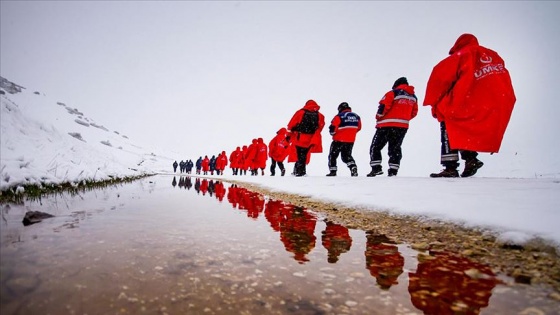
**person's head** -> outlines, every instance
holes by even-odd
[[[408,85],[408,82],[406,77],[401,77],[397,79],[394,83],[392,87],[392,89],[394,89],[398,87],[400,85],[404,84]]]
[[[351,110],[351,109],[348,103],[347,102],[344,102],[340,103],[338,107],[338,111],[339,113],[345,110]]]
[[[473,35],[468,33],[463,33],[465,34],[460,35],[453,46],[449,51],[449,55],[451,55],[455,53],[465,47],[471,45],[479,45],[477,38]]]

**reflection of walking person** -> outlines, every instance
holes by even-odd
[[[352,239],[347,228],[341,225],[334,223],[330,221],[326,221],[326,225],[325,229],[322,233],[322,245],[327,249],[328,255],[327,261],[330,263],[335,263],[339,260],[339,256],[343,253],[347,252],[350,250],[352,243]]]
[[[406,77],[401,77],[393,83],[392,90],[386,93],[380,101],[376,117],[377,122],[376,127],[376,131],[370,147],[370,164],[372,171],[366,176],[371,177],[383,174],[382,167],[382,157],[381,150],[388,144],[389,165],[388,176],[396,176],[400,167],[400,163],[402,158],[402,151],[401,147],[409,126],[409,122],[416,116],[418,111],[417,98],[414,92],[414,87],[409,85]]]
[[[446,168],[438,173],[432,173],[430,177],[459,177],[457,169],[459,165],[459,152],[466,165],[460,177],[469,177],[474,175],[484,164],[477,159],[478,152],[494,153],[498,152],[516,100],[509,73],[505,66],[504,60],[494,51],[479,45],[477,38],[471,34],[462,34],[457,40],[449,52],[449,56],[435,66],[428,81],[424,103],[425,106],[432,106],[432,115],[440,122],[441,136],[441,164]]]
[[[383,234],[378,234],[373,231],[366,231],[366,248],[365,253],[366,263],[366,267],[370,272],[371,275],[375,277],[380,288],[387,291],[393,285],[398,284],[397,278],[403,273],[404,262],[404,258],[400,253],[397,246],[392,244],[393,242]]]
[[[297,158],[295,165],[294,175],[298,177],[306,175],[306,167],[308,154],[309,152],[318,153],[322,152],[322,143],[321,132],[325,124],[323,114],[319,112],[320,106],[313,100],[308,100],[304,106],[295,113],[289,122],[287,128],[292,133],[291,138],[292,142],[295,147]]]
[[[339,155],[341,155],[341,159],[351,171],[351,176],[358,176],[357,167],[354,159],[352,156],[352,152],[357,132],[361,131],[361,120],[359,116],[353,112],[350,106],[346,102],[342,102],[338,107],[338,114],[333,118],[329,127],[329,131],[332,136],[332,142],[330,148],[328,159],[329,172],[326,176],[336,176],[337,172],[337,160]]]

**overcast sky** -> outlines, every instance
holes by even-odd
[[[499,155],[480,157],[485,163],[486,175],[524,175],[558,170],[559,105],[554,93],[558,88],[560,68],[559,1],[498,1],[492,2],[352,1],[239,1],[1,1],[1,29],[0,74],[9,80],[54,97],[140,143],[153,144],[180,152],[178,159],[228,152],[261,136],[267,143],[275,134],[308,99],[316,99],[329,123],[339,103],[345,100],[362,118],[364,127],[357,138],[354,154],[363,175],[369,170],[369,147],[373,134],[378,101],[398,77],[407,76],[422,103],[427,80],[434,65],[445,57],[459,35],[468,32],[477,36],[481,44],[497,51],[503,57],[512,76],[517,102]],[[439,169],[439,126],[425,107],[421,107],[418,118],[412,122],[403,147],[402,174],[424,176]],[[312,164],[328,172],[326,154],[312,157]],[[331,141],[326,129],[323,133],[323,144],[326,152]]]

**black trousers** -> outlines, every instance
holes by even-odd
[[[306,162],[308,153],[310,149],[309,147],[302,147],[296,146],[297,160],[295,164],[295,175],[298,176],[302,176],[306,174]]]
[[[337,160],[339,155],[341,155],[342,162],[344,163],[351,169],[356,166],[355,160],[352,156],[352,152],[354,143],[334,141],[331,144],[328,159],[328,165],[330,171],[337,171]]]
[[[370,147],[370,166],[375,167],[381,167],[382,159],[381,151],[388,143],[389,168],[398,170],[399,169],[402,156],[402,151],[401,147],[406,134],[408,130],[407,128],[393,127],[385,127],[383,128],[377,128]]]
[[[440,122],[441,140],[441,163],[444,167],[448,168],[457,168],[459,165],[459,152],[463,160],[468,160],[475,159],[478,155],[477,151],[461,150],[452,150],[450,147],[448,135],[446,129],[445,122]]]
[[[278,161],[274,160],[276,159],[271,158],[271,163],[270,170],[271,174],[275,174],[275,169],[277,164],[279,168],[282,171],[286,170],[285,169],[283,163],[284,162]]]

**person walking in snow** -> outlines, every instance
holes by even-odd
[[[263,138],[258,138],[257,140],[256,153],[254,163],[256,171],[256,175],[258,175],[258,169],[262,170],[261,171],[262,176],[264,176],[264,170],[266,167],[266,163],[268,159],[268,147],[264,142]]]
[[[201,164],[202,166],[202,170],[204,175],[207,175],[210,168],[210,160],[206,154]]]
[[[252,139],[252,143],[248,146],[247,151],[245,163],[246,163],[248,170],[249,168],[252,176],[258,175],[257,174],[257,169],[255,161],[257,153],[257,139],[255,138],[256,139]]]
[[[320,106],[313,100],[308,100],[304,106],[304,107],[296,111],[288,123],[287,128],[291,134],[291,139],[295,149],[297,160],[295,164],[294,173],[296,177],[306,176],[306,166],[309,153],[322,153],[322,140],[321,133],[325,123],[323,114],[319,112]]]
[[[196,162],[196,174],[199,175],[201,174],[202,162],[203,160],[201,156],[200,156]]]
[[[223,175],[223,172],[225,168],[228,164],[228,159],[225,151],[222,151],[218,156],[216,159],[216,163],[217,175]]]
[[[381,150],[388,144],[389,165],[388,176],[396,176],[400,167],[400,163],[402,158],[402,151],[401,146],[409,127],[409,121],[416,117],[418,110],[417,98],[414,91],[414,87],[409,85],[406,77],[400,77],[394,83],[391,90],[385,94],[379,103],[378,110],[376,116],[377,121],[375,134],[370,147],[370,164],[372,171],[366,176],[371,177],[383,174],[382,167],[382,159]]]
[[[457,40],[449,52],[449,56],[438,63],[433,69],[427,84],[424,106],[431,106],[432,116],[437,119],[440,124],[441,138],[441,164],[446,168],[438,173],[432,173],[429,177],[459,177],[457,169],[459,165],[459,152],[466,165],[460,177],[469,177],[474,175],[485,164],[477,158],[479,152],[498,153],[516,100],[509,72],[505,67],[504,61],[495,51],[479,45],[477,38],[471,34],[462,34]]]
[[[235,150],[231,152],[231,153],[229,157],[229,164],[233,175],[238,175],[241,163],[240,158],[241,160],[241,149],[238,145]]]
[[[187,174],[191,174],[193,166],[193,163],[191,159],[189,159],[186,164],[186,172]]]
[[[328,159],[329,172],[327,176],[337,176],[337,159],[340,154],[342,160],[350,170],[352,176],[358,176],[357,166],[353,157],[352,156],[352,152],[357,132],[361,131],[361,121],[360,116],[353,112],[347,102],[343,102],[337,107],[338,114],[334,116],[329,127],[329,132],[332,137],[332,142],[330,148]]]
[[[174,161],[173,165],[174,173],[175,173],[178,166],[178,165],[177,161]]]
[[[275,176],[275,170],[277,165],[281,172],[281,176],[285,176],[285,168],[283,162],[286,158],[288,154],[288,149],[290,145],[290,137],[288,132],[286,128],[281,128],[269,143],[268,147],[269,151],[269,156],[271,160],[271,164],[270,169],[271,176]]]
[[[214,175],[214,171],[216,171],[216,158],[213,154],[209,161],[209,166],[210,174],[213,175]]]

